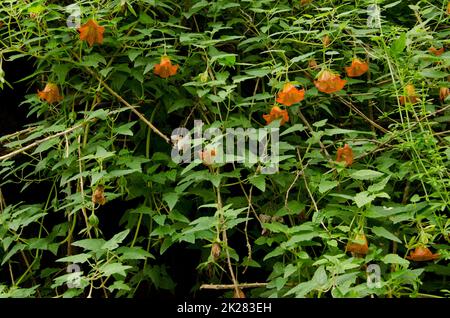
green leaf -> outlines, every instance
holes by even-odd
[[[132,133],[131,127],[137,122],[131,122],[127,123],[118,127],[115,127],[113,130],[113,132],[121,135],[133,136],[133,131]]]
[[[105,242],[105,240],[103,239],[83,239],[85,240],[80,240],[72,243],[73,246],[76,246],[81,247],[86,250],[96,251],[101,249],[101,248]]]
[[[420,74],[423,76],[428,78],[432,78],[436,79],[448,77],[449,73],[433,69],[425,69],[420,72]]]
[[[311,52],[309,53],[308,53],[295,57],[291,59],[291,63],[297,63],[301,61],[304,61],[311,56],[315,54],[315,52]]]
[[[102,249],[112,250],[116,249],[119,245],[126,237],[129,234],[130,230],[131,229],[127,229],[123,231],[116,234],[109,240],[103,244]]]
[[[379,182],[368,187],[368,191],[373,193],[374,192],[382,191],[385,187],[390,178],[390,176],[388,176]]]
[[[103,273],[102,277],[103,276],[107,277],[112,275],[114,274],[118,274],[125,277],[126,275],[126,270],[132,268],[132,266],[125,265],[115,262],[117,263],[113,263],[105,264],[99,268],[99,271]]]
[[[305,128],[303,124],[295,124],[284,131],[279,135],[282,136],[289,134],[293,132],[300,131],[300,132],[305,130]]]
[[[320,181],[319,188],[319,192],[322,194],[336,187],[339,183],[338,181],[332,181],[323,179]]]
[[[164,193],[163,195],[163,199],[168,205],[170,211],[172,210],[178,201],[179,197],[179,194],[174,192],[170,192],[168,193]]]
[[[354,198],[354,200],[357,206],[360,208],[365,205],[371,203],[375,198],[375,196],[370,194],[366,191],[365,191],[358,193]]]
[[[396,242],[401,243],[403,242],[393,234],[384,228],[382,227],[374,227],[373,226],[372,231],[375,235],[383,237]]]
[[[409,263],[409,261],[403,258],[396,254],[386,254],[381,260],[383,263],[388,264],[397,264],[408,267]]]
[[[378,178],[384,174],[382,173],[377,171],[365,169],[361,170],[359,170],[351,173],[350,175],[353,179],[362,180],[370,180]]]
[[[281,247],[276,247],[275,249],[270,252],[264,257],[263,261],[265,261],[271,258],[281,255],[285,252]]]
[[[84,253],[80,253],[82,254],[73,255],[58,259],[57,262],[61,262],[76,263],[85,263],[92,255]]]
[[[53,138],[51,139],[46,141],[42,143],[36,148],[32,154],[35,154],[43,152],[49,149],[60,142],[59,138]]]
[[[126,247],[125,246],[118,248],[116,251],[117,253],[122,254],[121,257],[123,259],[138,259],[145,260],[146,258],[150,258],[155,259],[155,257],[150,253],[145,250],[141,247]]]
[[[398,39],[394,40],[390,48],[390,51],[393,56],[397,56],[401,53],[403,52],[403,51],[406,47],[406,33],[402,33],[399,37]]]
[[[261,175],[252,176],[249,178],[249,182],[263,192],[265,191],[266,187],[265,175],[259,174]]]
[[[262,223],[263,227],[274,233],[287,233],[289,229],[287,226],[281,223],[277,222],[272,222],[274,223]]]

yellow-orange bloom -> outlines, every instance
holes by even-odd
[[[345,85],[347,81],[340,78],[339,74],[336,74],[328,70],[324,70],[319,73],[318,78],[318,79],[314,81],[314,83],[317,89],[322,92],[330,94],[338,91],[342,89]]]
[[[177,65],[172,65],[170,58],[167,56],[162,56],[159,64],[154,65],[154,73],[162,78],[167,78],[176,74],[179,66]]]
[[[57,85],[53,83],[47,83],[44,89],[45,90],[39,91],[38,89],[38,96],[42,99],[46,101],[50,104],[61,101],[64,98],[60,95],[59,90]]]
[[[273,106],[269,114],[264,114],[263,117],[266,122],[266,124],[270,124],[273,121],[279,118],[281,118],[281,120],[280,125],[284,125],[285,123],[289,121],[289,116],[287,110],[282,110],[277,106]]]
[[[290,83],[286,83],[288,84],[285,84],[282,91],[278,93],[277,99],[276,100],[277,102],[286,106],[290,106],[303,100],[304,99],[305,91],[304,89],[298,89],[292,84]]]
[[[406,103],[411,103],[413,104],[417,102],[418,100],[418,98],[416,94],[414,85],[411,84],[407,84],[405,87],[405,91],[406,95],[402,96],[400,96],[399,101],[400,99],[400,104],[404,105]]]
[[[351,66],[347,67],[345,67],[346,72],[348,77],[357,77],[362,75],[368,71],[369,67],[368,63],[364,62],[357,58],[356,58],[352,60]]]
[[[90,19],[85,24],[78,28],[78,32],[80,33],[80,40],[84,41],[88,41],[89,46],[93,47],[94,43],[102,44],[103,40],[103,35],[105,28],[101,26],[98,25],[94,20]]]
[[[336,161],[339,162],[344,161],[346,162],[346,166],[348,166],[352,165],[353,161],[353,152],[351,147],[347,144],[344,144],[346,145],[342,148],[343,147],[338,148],[337,153]]]
[[[439,258],[441,256],[438,254],[433,254],[427,247],[423,246],[417,246],[415,250],[410,252],[410,254],[407,258],[414,261],[426,261],[435,260]]]

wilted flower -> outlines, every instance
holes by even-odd
[[[170,58],[167,56],[162,56],[159,64],[154,65],[154,73],[162,78],[167,78],[176,74],[179,66],[177,65],[172,65]]]
[[[442,87],[441,86],[439,95],[442,102],[443,101],[450,95],[450,89],[447,87]]]
[[[287,110],[282,110],[277,106],[273,106],[269,114],[263,114],[263,117],[266,122],[266,124],[270,124],[273,121],[279,118],[281,118],[281,120],[280,125],[284,125],[285,123],[289,121],[289,116]]]
[[[368,71],[369,67],[368,63],[364,62],[357,58],[354,58],[352,61],[351,66],[347,67],[345,67],[346,72],[348,77],[357,77],[362,75]]]
[[[314,59],[310,59],[308,62],[308,64],[309,68],[314,69],[315,69],[319,66],[318,65],[315,59],[313,58]]]
[[[326,47],[330,44],[331,40],[331,38],[327,35],[325,35],[322,39],[323,46]]]
[[[95,190],[92,195],[92,201],[94,204],[98,204],[103,205],[106,203],[106,199],[104,195],[104,186],[100,185],[99,185]]]
[[[409,259],[415,261],[426,261],[435,260],[439,258],[441,256],[438,254],[433,254],[427,247],[423,246],[417,246],[414,251],[411,251],[409,256],[406,257]]]
[[[357,234],[355,238],[351,243],[349,242],[346,247],[346,251],[352,252],[358,256],[366,255],[368,252],[368,244],[366,236],[363,234]]]
[[[207,149],[203,151],[199,151],[199,155],[200,159],[203,163],[204,164],[208,166],[213,164],[216,155],[216,151],[213,147],[213,149]]]
[[[238,288],[238,289],[234,291],[234,293],[233,298],[246,298],[245,293],[241,290],[243,289]]]
[[[286,84],[285,84],[282,91],[278,93],[277,99],[276,100],[277,102],[286,106],[290,106],[303,100],[304,99],[305,91],[304,89],[300,89],[296,88],[293,84],[289,83],[288,83]]]
[[[347,81],[342,79],[341,79],[339,75],[334,73],[329,70],[322,70],[319,74],[317,80],[313,81],[317,89],[322,92],[330,94],[338,91],[342,89],[345,85]]]
[[[444,47],[443,47],[439,49],[437,49],[433,47],[432,47],[428,49],[430,53],[436,56],[439,56],[443,54],[445,50],[444,51]]]
[[[44,89],[45,90],[39,91],[38,89],[38,96],[42,99],[46,101],[50,104],[61,101],[63,99],[60,93],[57,85],[52,83],[47,83]]]
[[[212,244],[211,251],[211,255],[214,261],[215,261],[219,258],[221,251],[221,247],[219,243],[216,242]]]

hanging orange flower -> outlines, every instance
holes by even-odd
[[[406,95],[404,96],[400,96],[399,101],[400,99],[400,104],[404,105],[406,102],[414,104],[415,103],[418,101],[418,98],[416,94],[414,85],[410,84],[409,84],[405,86],[405,91]]]
[[[450,16],[450,1],[447,6],[447,14],[449,14]]]
[[[270,124],[273,120],[275,120],[279,118],[282,118],[280,124],[280,125],[284,125],[285,123],[289,121],[289,116],[287,110],[282,110],[277,106],[273,106],[269,114],[263,114],[263,117],[266,122],[266,124]]]
[[[439,95],[442,102],[443,101],[450,95],[450,89],[447,87],[442,87],[441,86]]]
[[[366,236],[363,234],[358,234],[353,241],[354,242],[349,242],[346,247],[346,251],[354,253],[357,256],[362,256],[367,254],[368,252],[368,242]]]
[[[368,71],[369,67],[368,63],[364,62],[357,58],[354,58],[352,61],[351,66],[347,67],[345,67],[346,72],[348,77],[358,77],[362,75]]]
[[[411,251],[409,256],[406,257],[409,259],[415,261],[426,261],[435,260],[439,258],[441,256],[438,254],[433,254],[427,247],[423,246],[417,246],[414,251]]]
[[[443,54],[445,50],[444,47],[443,47],[439,49],[437,49],[433,47],[429,48],[428,51],[432,54],[436,56],[439,56]]]
[[[80,40],[85,41],[87,41],[90,47],[92,47],[95,43],[102,44],[103,40],[103,35],[105,28],[101,26],[100,26],[92,19],[90,19],[83,25],[78,28],[78,32],[80,32]]]
[[[212,149],[201,151],[199,151],[199,155],[200,159],[203,163],[204,164],[208,166],[213,164],[216,155],[216,151],[214,148]]]
[[[304,99],[305,91],[304,89],[297,89],[293,84],[289,83],[285,84],[282,91],[278,93],[278,96],[276,100],[277,102],[286,106],[290,106],[303,100]]]
[[[50,104],[61,101],[64,98],[60,95],[59,90],[57,85],[52,83],[47,83],[44,89],[45,90],[39,91],[38,89],[38,96],[42,99],[46,101]]]
[[[167,78],[176,74],[179,66],[177,65],[172,65],[170,58],[167,56],[162,56],[159,64],[156,64],[154,68],[154,73],[162,78]]]
[[[353,152],[351,147],[347,144],[345,144],[344,147],[342,147],[338,148],[337,153],[336,161],[339,162],[344,161],[346,162],[346,166],[348,166],[352,165],[353,161]]]
[[[318,78],[318,79],[314,81],[314,83],[317,89],[322,92],[330,94],[338,91],[342,89],[345,85],[347,81],[340,78],[339,74],[334,73],[329,70],[324,70],[319,73]]]

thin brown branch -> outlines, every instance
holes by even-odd
[[[95,76],[102,86],[117,99],[134,113],[158,135],[162,138],[168,143],[170,144],[170,138],[168,137],[164,134],[157,128],[141,113],[136,109],[136,107],[127,102],[127,101],[116,92],[108,85],[96,74],[90,70],[87,70],[94,76]]]
[[[212,289],[216,290],[229,289],[234,289],[236,285],[232,284],[202,284],[199,289]],[[269,284],[267,283],[240,283],[242,284],[237,284],[237,287],[241,289],[248,288],[256,288],[265,287]]]
[[[66,130],[34,142],[26,146],[11,152],[3,156],[0,156],[0,161],[6,160],[35,147],[47,141],[67,134],[72,132],[77,129],[87,124],[89,122],[84,122],[82,123],[77,125]]]

